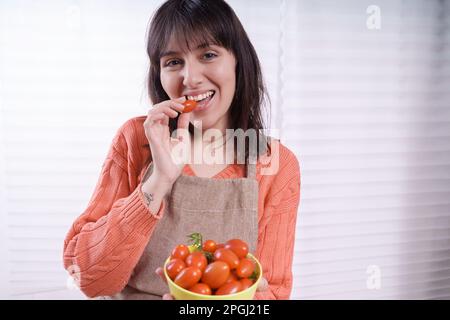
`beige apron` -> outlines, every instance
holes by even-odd
[[[246,177],[230,179],[217,179],[180,175],[174,184],[170,195],[166,196],[166,205],[164,215],[158,223],[126,287],[118,294],[109,298],[116,299],[160,299],[163,294],[168,293],[168,287],[155,272],[156,268],[162,266],[174,247],[179,244],[188,244],[188,235],[197,232],[203,234],[203,240],[212,239],[219,243],[235,238],[240,238],[248,243],[250,252],[255,253],[258,234],[258,183],[256,179],[256,165],[254,160],[246,164]]]

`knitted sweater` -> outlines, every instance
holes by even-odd
[[[146,116],[141,116],[126,121],[119,129],[113,140],[94,191],[86,209],[74,222],[65,238],[63,259],[65,268],[71,272],[79,272],[77,277],[81,291],[89,297],[113,295],[119,292],[125,287],[149,240],[153,231],[164,213],[165,201],[163,201],[158,213],[152,214],[146,206],[141,190],[139,177],[148,164],[150,153],[143,126]],[[259,187],[258,214],[258,240],[256,254],[263,268],[263,275],[268,281],[270,290],[256,293],[255,299],[288,299],[292,289],[292,268],[297,214],[300,194],[300,170],[297,158],[289,149],[279,143],[279,165],[277,173],[272,175],[261,174],[261,169],[268,166],[258,161],[256,168]],[[245,176],[245,165],[234,164],[228,166],[212,179],[240,178]],[[183,170],[183,175],[195,175],[190,166],[186,165]]]

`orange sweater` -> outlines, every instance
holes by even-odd
[[[101,174],[87,208],[74,222],[66,237],[64,244],[64,265],[67,270],[79,270],[79,285],[84,294],[90,297],[113,295],[119,292],[125,287],[149,240],[155,227],[163,213],[164,200],[157,215],[152,215],[145,205],[138,177],[147,165],[146,161],[150,154],[143,126],[146,116],[131,118],[121,126],[114,139],[102,168]],[[298,160],[292,152],[280,143],[279,148],[279,169],[276,175],[260,175],[261,163],[257,162],[257,179],[259,183],[258,220],[258,239],[256,255],[263,267],[263,274],[269,283],[269,291],[257,292],[255,299],[288,299],[292,289],[292,264],[297,213],[300,193],[300,172]],[[217,175],[213,179],[239,178],[244,176],[246,168],[242,165],[230,165]],[[194,175],[189,166],[185,166],[183,174]]]

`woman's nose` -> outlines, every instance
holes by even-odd
[[[201,67],[195,64],[190,63],[192,64],[185,64],[183,75],[183,85],[186,87],[190,88],[194,88],[198,86],[202,83],[203,79]]]

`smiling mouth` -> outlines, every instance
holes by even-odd
[[[193,100],[197,102],[197,106],[194,110],[194,111],[198,110],[199,111],[205,109],[208,105],[209,107],[209,102],[211,101],[215,94],[215,90],[211,90],[203,94],[196,96],[186,96],[184,97],[188,100]]]
[[[215,93],[215,91],[214,90],[210,90],[202,94],[195,96],[191,96],[187,95],[184,97],[188,100],[193,100],[197,102],[199,102],[208,98],[208,97],[212,97]]]

